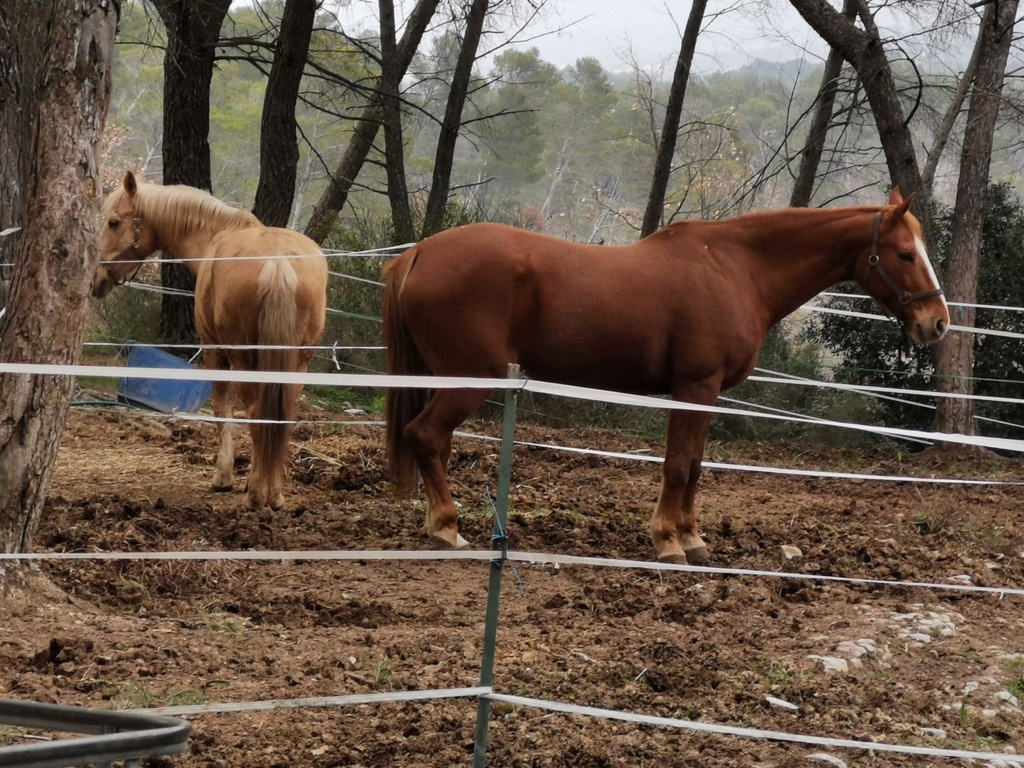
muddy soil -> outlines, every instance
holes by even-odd
[[[1024,754],[1024,597],[832,581],[525,563],[505,572],[494,689],[502,693],[707,723],[859,740]],[[187,561],[46,561],[42,570],[59,593],[9,599],[0,628],[0,696],[103,708],[160,707],[473,686],[478,683],[489,565],[484,562],[337,562],[289,559],[277,562]],[[293,442],[287,507],[279,512],[246,510],[243,493],[211,493],[214,427],[121,410],[73,409],[36,545],[46,552],[122,551],[424,549],[423,503],[396,501],[385,479],[381,427],[328,423],[339,416],[306,405],[311,422],[298,428]],[[1024,509],[1021,488],[1011,485],[936,485],[782,476],[716,469],[703,475],[699,500],[703,533],[718,566],[869,579],[1024,588]],[[193,716],[188,753],[149,762],[162,767],[470,766],[477,707],[473,699],[313,708]],[[965,762],[775,742],[569,715],[498,702],[491,713],[490,765],[514,768],[607,768],[623,766],[821,766],[811,755],[826,752],[852,766],[949,766]],[[653,555],[646,524],[658,496],[659,465],[522,446],[515,451],[509,532],[511,549],[649,561]],[[903,475],[1024,480],[1019,463],[983,457],[909,456],[892,447],[855,452],[781,444],[733,444],[716,448],[716,461]],[[451,483],[463,507],[462,532],[477,548],[491,545],[489,493],[496,486],[499,444],[460,437],[455,442]],[[660,442],[601,431],[567,431],[522,425],[517,435],[525,441],[661,455]],[[498,426],[480,420],[468,430],[495,436]]]

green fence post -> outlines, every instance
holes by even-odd
[[[500,595],[503,567],[507,550],[506,531],[516,419],[517,389],[506,389],[498,487],[495,505],[493,547],[501,555],[491,560],[480,682],[480,686],[493,686],[497,630],[499,617]],[[485,768],[489,728],[490,700],[481,696],[478,700],[478,707],[473,767]],[[518,364],[509,364],[508,378],[513,379],[521,378]]]

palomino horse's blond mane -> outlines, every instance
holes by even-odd
[[[185,233],[201,230],[218,231],[260,226],[259,220],[247,210],[232,207],[200,189],[179,185],[164,185],[146,183],[138,185],[136,213],[142,220],[155,227]],[[124,194],[124,189],[119,187],[110,197]]]

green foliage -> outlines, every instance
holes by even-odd
[[[930,350],[912,347],[905,353],[894,325],[829,314],[816,315],[807,332],[807,338],[823,344],[838,360],[833,376],[839,382],[931,391],[935,388],[933,359]],[[978,304],[1019,306],[1024,290],[1024,207],[1009,185],[995,184],[988,188],[979,267]],[[975,394],[1019,398],[1020,360],[1024,359],[1024,339],[978,335],[975,344]],[[879,418],[888,425],[927,430],[934,421],[933,399],[904,395],[899,400],[877,400],[874,407]],[[1024,313],[1001,310],[978,309],[976,326],[1024,334]],[[937,245],[932,261],[940,275],[952,235],[953,211],[942,207],[934,217]],[[1019,421],[1019,405],[979,401],[975,407],[977,417],[1013,422]],[[865,311],[866,301],[831,298],[824,302],[827,307]],[[1013,426],[987,422],[983,427],[985,434],[1020,436]]]

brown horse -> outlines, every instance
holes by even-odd
[[[784,210],[755,213],[722,221],[689,221],[673,224],[634,244],[620,247],[583,245],[496,224],[473,224],[443,232],[414,245],[386,267],[384,321],[389,373],[504,378],[509,363],[518,363],[526,375],[541,380],[641,394],[667,394],[678,401],[711,406],[722,391],[740,384],[752,370],[765,335],[775,323],[821,291],[841,281],[855,280],[922,345],[939,341],[949,324],[948,310],[922,242],[921,227],[896,189],[887,206]],[[445,476],[454,430],[481,405],[489,393],[479,389],[439,389],[428,398],[425,390],[391,389],[387,401],[388,464],[394,484],[402,495],[413,491],[418,466],[428,501],[426,528],[436,547],[466,547],[457,527],[457,511]],[[694,503],[711,414],[699,411],[671,410],[661,493],[649,528],[659,560],[674,563],[707,561],[707,547],[698,533]]]
[[[260,371],[305,371],[313,351],[304,348],[318,343],[325,325],[328,266],[317,244],[302,234],[286,229],[264,227],[252,213],[231,207],[198,188],[140,183],[130,171],[121,185],[105,199],[100,239],[101,261],[93,282],[93,296],[103,297],[137,270],[140,262],[157,251],[167,251],[183,261],[196,277],[195,318],[207,368]],[[283,506],[283,476],[292,422],[301,385],[213,382],[214,415],[221,418],[233,417],[233,393],[240,395],[247,418],[259,421],[249,425],[253,446],[252,465],[247,484],[248,503],[255,508]],[[219,445],[213,490],[232,490],[235,454],[231,423],[219,422]],[[229,349],[228,345],[253,347],[249,349]]]

